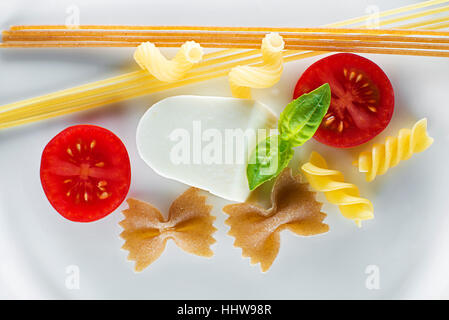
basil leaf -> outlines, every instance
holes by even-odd
[[[312,137],[320,125],[323,118],[327,112],[330,104],[331,96],[330,86],[327,83],[310,92],[301,96],[289,103],[283,111],[280,116],[278,127],[282,140],[288,140],[293,147],[300,146]]]
[[[250,190],[254,189],[263,183],[277,176],[288,164],[292,157],[294,152],[289,141],[280,139],[279,135],[275,135],[267,138],[259,143],[253,151],[249,159],[249,162],[247,166],[247,176]]]
[[[288,164],[294,154],[293,147],[299,146],[303,144],[313,136],[320,125],[330,105],[331,95],[330,87],[327,83],[307,94],[301,96],[295,100],[289,103],[281,114],[278,125],[279,135],[271,136],[257,144],[250,157],[247,167],[247,177],[250,190],[254,189],[263,183],[277,176]]]

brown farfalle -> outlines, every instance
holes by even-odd
[[[213,255],[213,251],[209,248],[216,241],[212,236],[217,229],[212,225],[216,217],[209,215],[212,207],[206,204],[206,197],[199,194],[200,189],[190,188],[173,202],[169,210],[168,220],[165,220],[159,210],[147,203],[131,198],[127,200],[129,208],[123,211],[125,218],[120,223],[124,230],[121,234],[121,237],[126,240],[122,248],[129,251],[128,259],[135,261],[135,271],[141,271],[158,259],[164,250],[168,239],[173,239],[178,246],[185,251],[200,256],[209,257]]]
[[[298,235],[307,236],[323,233],[329,230],[328,225],[322,222],[327,215],[321,211],[322,204],[315,200],[316,193],[309,191],[308,184],[301,182],[299,176],[293,177],[291,169],[287,167],[278,177],[273,187],[271,195],[271,208],[267,210],[251,203],[244,203],[227,205],[222,210],[230,216],[225,222],[230,226],[229,235],[235,237],[234,246],[241,248],[243,257],[250,257],[252,264],[260,263],[263,272],[268,270],[277,256],[280,245],[280,232],[286,228]]]

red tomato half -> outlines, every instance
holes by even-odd
[[[42,154],[40,174],[43,189],[50,203],[61,215],[70,220],[80,222],[91,222],[102,218],[114,211],[124,200],[129,190],[131,176],[130,161],[126,148],[120,139],[110,131],[97,126],[87,125],[78,125],[67,128],[54,137],[47,145]]]
[[[311,91],[325,83],[329,83],[332,95],[330,107],[314,137],[318,141],[327,145],[342,148],[353,147],[369,141],[385,129],[392,117],[394,108],[394,94],[392,86],[388,78],[378,65],[363,57],[348,53],[339,53],[324,58],[311,65],[302,75],[298,81],[294,93],[295,99],[303,94]]]

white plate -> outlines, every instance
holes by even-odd
[[[213,213],[217,218],[215,255],[211,260],[189,255],[170,243],[160,259],[140,274],[134,274],[132,262],[126,261],[127,252],[119,249],[123,242],[118,236],[121,230],[117,223],[123,218],[119,210],[101,221],[88,224],[72,223],[62,218],[53,210],[43,194],[39,179],[40,156],[44,146],[58,132],[71,124],[91,123],[106,127],[122,138],[128,149],[132,161],[133,177],[130,195],[151,202],[165,212],[171,202],[187,186],[159,177],[138,157],[134,139],[137,122],[149,105],[165,97],[179,94],[230,95],[227,80],[221,79],[145,97],[94,111],[80,113],[13,129],[0,131],[0,298],[144,298],[170,299],[261,298],[419,298],[448,297],[449,237],[448,187],[449,117],[449,59],[435,58],[365,55],[379,64],[390,77],[396,92],[396,110],[391,124],[378,140],[403,126],[410,127],[417,119],[428,117],[430,133],[436,140],[429,150],[412,158],[370,184],[350,166],[349,153],[310,142],[297,152],[295,166],[307,156],[312,148],[317,148],[345,173],[347,179],[358,184],[362,193],[371,199],[375,207],[375,220],[365,223],[363,229],[357,229],[352,222],[344,219],[334,205],[324,204],[331,230],[328,234],[309,238],[297,237],[288,232],[283,232],[280,253],[270,271],[265,274],[240,256],[240,250],[233,247],[220,208],[228,202],[211,196],[209,201],[215,205]],[[315,26],[362,15],[374,1],[291,1],[287,0],[265,1],[165,1],[74,1],[31,1],[1,0],[0,5],[0,28],[5,29],[11,24],[63,23],[79,8],[81,24],[153,24]],[[132,49],[62,49],[58,50],[0,50],[0,105],[133,70]],[[255,90],[254,97],[280,111],[288,102],[296,79],[316,58],[288,64],[280,83],[270,90]],[[377,1],[376,5],[383,10],[410,4],[416,1]],[[367,287],[366,282],[378,270],[380,282],[379,289]],[[79,270],[79,289],[71,280]]]

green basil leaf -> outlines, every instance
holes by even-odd
[[[331,95],[330,87],[327,83],[307,94],[305,94],[288,104],[280,116],[278,127],[280,135],[271,136],[257,144],[250,157],[247,167],[247,177],[250,190],[254,189],[263,183],[270,180],[278,175],[288,164],[294,154],[293,147],[299,146],[303,144],[313,136],[320,125],[330,105]]]
[[[310,92],[301,96],[289,103],[283,111],[280,116],[278,127],[282,140],[288,140],[293,147],[300,146],[312,137],[320,125],[323,118],[327,112],[330,104],[331,96],[330,86],[327,83]]]
[[[249,162],[247,166],[247,176],[250,190],[254,189],[263,183],[277,176],[288,164],[292,157],[294,152],[289,141],[280,139],[279,135],[273,135],[258,143],[256,147],[253,151],[249,159]]]

